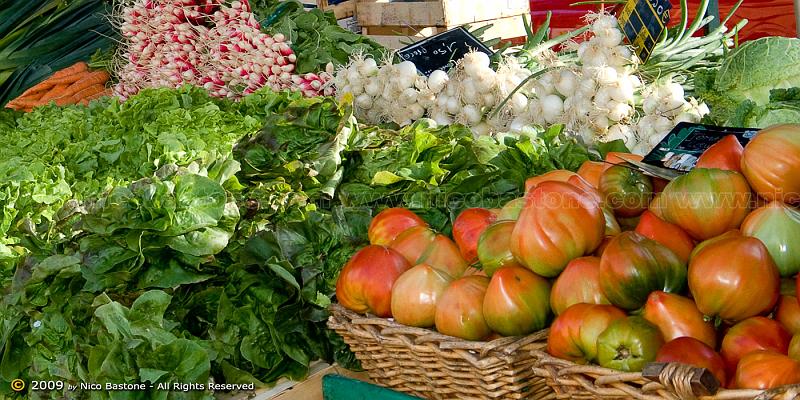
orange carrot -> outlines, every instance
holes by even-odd
[[[30,88],[16,98],[23,98],[32,97],[38,94],[39,97],[52,88],[54,85],[46,80]]]
[[[97,84],[104,85],[107,81],[110,75],[105,71],[97,71],[85,74],[81,79],[75,82],[68,87],[62,95],[71,96],[84,89],[93,85]]]
[[[55,86],[48,92],[41,97],[40,100],[44,105],[51,100],[60,97],[63,93],[69,86],[68,84],[60,84]]]
[[[90,96],[92,96],[105,91],[105,87],[101,84],[96,84],[83,89],[72,96],[72,102],[75,103],[79,102],[81,100],[85,99]]]
[[[81,61],[69,67],[60,70],[55,73],[49,78],[56,79],[83,72],[88,71],[88,67],[87,63]]]
[[[107,88],[107,89],[103,91],[93,95],[87,96],[85,99],[87,102],[102,97],[107,96],[111,96],[114,92],[110,89],[112,88]]]

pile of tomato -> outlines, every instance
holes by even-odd
[[[781,125],[762,130],[744,148],[733,135],[708,148],[692,171],[668,182],[620,165],[622,160],[633,156],[610,152],[604,162],[587,162],[576,172],[558,170],[527,180],[525,196],[510,202],[501,209],[474,208],[463,211],[453,223],[453,239],[432,230],[425,221],[407,209],[391,208],[375,216],[369,228],[370,244],[352,257],[342,270],[335,293],[340,304],[359,313],[369,313],[410,326],[436,329],[440,333],[468,340],[490,340],[499,336],[521,336],[549,327],[547,350],[553,356],[583,364],[593,363],[622,371],[638,372],[650,361],[679,362],[709,369],[724,387],[762,389],[800,382],[800,308],[796,280],[800,280],[800,150],[800,125]]]

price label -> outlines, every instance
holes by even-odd
[[[639,162],[634,160],[625,160],[643,172],[658,177],[670,180],[688,172],[693,169],[699,158],[707,149],[729,135],[734,135],[743,147],[757,134],[758,129],[725,127],[684,122],[681,122],[666,135],[656,147]]]
[[[490,56],[494,53],[478,39],[461,26],[433,36],[429,37],[397,51],[398,56],[404,61],[410,61],[414,63],[421,74],[428,76],[435,70],[446,70],[468,53],[474,50],[483,52]]]
[[[646,61],[652,53],[660,37],[666,30],[666,26],[669,21],[670,16],[669,11],[672,6],[669,0],[629,0],[618,16],[619,23],[630,44],[634,47],[638,56],[642,62]]]

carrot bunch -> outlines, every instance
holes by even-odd
[[[7,108],[29,112],[35,107],[45,105],[53,101],[59,106],[74,104],[86,104],[96,98],[111,94],[110,90],[106,89],[105,85],[110,77],[106,71],[90,71],[87,64],[81,61],[71,66],[56,72],[47,79],[32,87],[7,104]]]

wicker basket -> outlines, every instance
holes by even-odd
[[[386,387],[424,398],[439,399],[554,399],[555,395],[542,378],[535,377],[534,372],[536,350],[543,349],[546,344],[547,332],[543,331],[522,338],[503,338],[488,342],[473,342],[459,339],[429,330],[401,325],[391,320],[354,313],[337,304],[332,304],[328,326],[342,336],[373,381]]]
[[[642,373],[627,373],[592,365],[581,365],[551,356],[542,350],[536,349],[534,355],[538,362],[534,370],[536,375],[545,379],[554,390],[558,399],[629,399],[652,400],[692,400],[696,399],[707,400],[779,400],[800,399],[800,385],[789,385],[770,390],[737,390],[719,389],[718,383],[711,373],[705,369],[675,363],[667,364],[654,363],[647,366]]]

